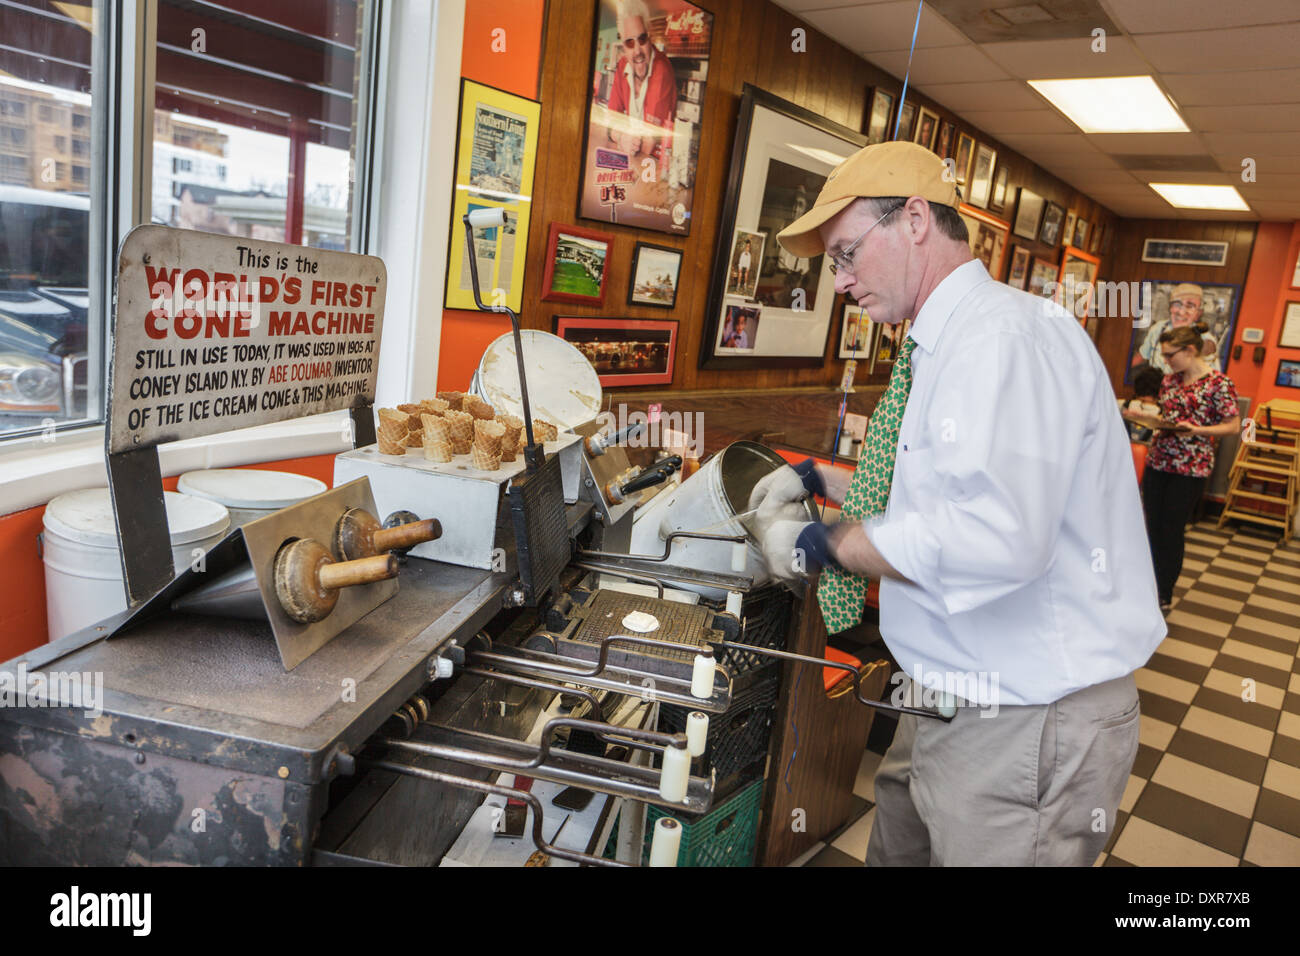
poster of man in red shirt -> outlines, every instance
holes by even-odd
[[[695,160],[698,155],[702,108],[712,31],[713,14],[684,0],[600,0],[598,5],[590,107],[579,214],[586,218],[683,235],[690,233]]]

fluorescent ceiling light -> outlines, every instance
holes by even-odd
[[[1045,80],[1029,80],[1029,84],[1085,133],[1184,132],[1190,131],[1170,101],[1150,76]]]
[[[1186,184],[1172,183],[1149,183],[1148,185],[1170,204],[1179,208],[1233,210],[1249,211],[1249,207],[1234,186],[1224,185]]]

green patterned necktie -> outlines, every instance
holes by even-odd
[[[859,520],[883,513],[888,503],[902,418],[912,382],[911,356],[916,343],[909,335],[902,343],[886,389],[872,414],[860,457],[841,508],[842,518]],[[831,567],[822,569],[817,595],[828,633],[838,633],[858,623],[862,618],[868,579]]]

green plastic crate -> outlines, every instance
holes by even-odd
[[[655,822],[662,817],[671,816],[681,824],[684,830],[678,857],[678,867],[746,867],[754,865],[764,780],[758,779],[701,817],[680,816],[655,806],[647,806],[646,837],[643,852],[643,864],[648,863]]]

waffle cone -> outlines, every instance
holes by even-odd
[[[514,443],[518,443],[523,425],[522,420],[515,416],[511,415],[498,415],[496,419],[498,422],[505,426],[505,430],[503,442],[507,439]]]
[[[535,418],[533,422],[535,439],[539,442],[545,442],[557,440],[558,435],[558,430],[555,425],[547,421]]]
[[[449,410],[456,411],[462,410],[462,405],[464,397],[464,393],[457,391],[445,391],[437,393],[437,399],[447,401]]]
[[[403,455],[407,452],[404,442],[394,442],[386,439],[380,435],[378,442],[378,449],[381,454],[390,455]]]
[[[473,424],[474,419],[468,412],[449,412],[446,417],[448,424],[450,436],[454,443],[468,443],[472,441],[474,435]]]
[[[518,445],[517,441],[508,441],[509,436],[507,435],[502,437],[500,456],[502,462],[512,462],[516,460],[518,449]]]
[[[407,418],[406,414],[395,409],[385,408],[379,408],[377,412],[379,425],[382,427],[385,423],[390,422],[397,424],[405,425]]]
[[[473,442],[469,439],[459,440],[453,439],[451,443],[451,447],[453,454],[458,455],[469,454]]]
[[[422,409],[420,404],[407,403],[397,405],[397,410],[406,414],[409,416],[420,413]]]
[[[449,402],[441,399],[435,398],[433,399],[425,399],[420,403],[423,409],[423,414],[430,414],[440,416],[445,414],[450,408]]]
[[[492,420],[495,416],[495,410],[493,406],[476,396],[466,396],[463,407],[465,411],[468,411],[475,419],[486,420]]]
[[[408,429],[405,423],[400,423],[390,420],[384,420],[377,430],[377,437],[382,440],[386,440],[390,443],[403,443],[408,432]]]
[[[450,444],[450,431],[448,423],[445,419],[438,415],[424,414],[422,419],[426,445],[432,441]]]
[[[406,447],[415,448],[420,448],[423,444],[423,431],[410,431],[405,438],[405,443]]]
[[[424,453],[427,460],[438,462],[450,462],[452,459],[452,452],[450,444],[444,441],[425,440],[424,449]]]
[[[475,468],[488,471],[494,471],[500,469],[501,457],[499,451],[493,452],[485,449],[477,444],[473,444],[470,451],[471,462]]]
[[[474,443],[487,451],[494,453],[499,453],[505,430],[505,426],[495,421],[487,420],[475,420],[474,425]]]

